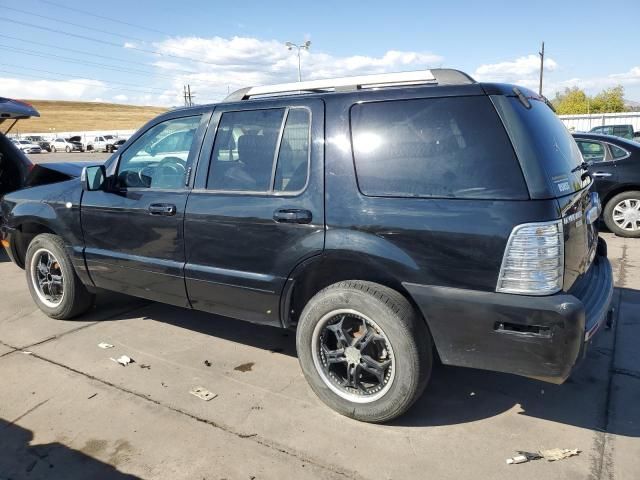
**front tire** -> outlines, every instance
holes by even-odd
[[[604,209],[603,216],[606,225],[611,232],[619,236],[624,237],[636,238],[640,237],[640,191],[627,191],[616,195],[608,201]]]
[[[71,148],[72,147],[67,146],[65,149],[66,152],[69,153],[72,151]]]
[[[55,153],[57,152],[56,147],[52,146],[51,149],[51,153]]]
[[[61,238],[51,234],[40,234],[31,241],[27,250],[25,261],[25,269],[29,290],[34,301],[41,310],[50,317],[57,319],[70,319],[83,313],[93,306],[95,297],[84,286],[76,274]]]
[[[404,413],[421,395],[430,377],[433,360],[431,337],[424,322],[405,297],[393,290],[375,283],[360,281],[345,281],[330,286],[319,292],[306,305],[299,320],[296,343],[300,365],[309,384],[321,400],[337,412],[354,419],[376,423],[388,421]]]

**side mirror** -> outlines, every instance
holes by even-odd
[[[84,191],[93,191],[104,190],[106,183],[106,170],[104,165],[96,165],[94,166],[88,166],[83,168],[81,176],[81,179]]]

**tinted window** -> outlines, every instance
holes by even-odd
[[[619,159],[625,157],[629,155],[629,152],[619,147],[612,144],[610,144],[610,147],[612,155],[614,159]]]
[[[619,136],[625,138],[632,139],[633,137],[633,130],[632,126],[628,125],[621,125],[623,126],[619,126],[613,127],[613,133],[615,136]]]
[[[479,96],[393,101],[353,105],[351,112],[353,149],[359,186],[363,194],[375,196],[408,196],[503,199],[529,198],[519,165],[505,131],[489,99]]]
[[[274,191],[284,191],[293,192],[302,190],[306,184],[308,172],[310,136],[310,112],[305,109],[291,109],[288,113],[278,156],[274,187]]]
[[[176,189],[184,187],[186,177],[187,163],[195,134],[200,121],[200,116],[195,116],[168,120],[152,127],[141,136],[122,153],[118,169],[118,184],[124,187]]]
[[[605,157],[605,149],[603,144],[599,142],[591,141],[579,140],[575,140],[581,152],[583,157],[586,162],[599,162],[604,161]]]
[[[286,109],[266,109],[259,110],[232,112],[227,112],[223,114],[216,134],[209,172],[207,188],[215,190],[244,191],[252,191],[265,192],[270,190],[276,149],[284,115]]]
[[[530,152],[542,165],[549,180],[554,186],[556,195],[565,195],[579,190],[591,180],[587,178],[581,179],[582,171],[578,168],[582,161],[582,155],[573,137],[559,118],[543,101],[530,99],[531,108],[525,108],[516,97],[507,97],[509,102],[516,117],[511,120],[520,124],[512,126],[522,131],[523,148],[527,148]]]

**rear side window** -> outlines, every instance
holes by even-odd
[[[209,172],[207,188],[211,190],[261,193],[274,192],[293,193],[302,191],[307,183],[310,155],[310,132],[311,114],[306,108],[293,107],[283,108],[226,112],[222,115],[215,139]]]
[[[351,110],[352,143],[359,187],[363,194],[373,196],[426,197],[495,199],[528,199],[528,194],[519,164],[503,126],[488,97],[482,96],[389,101],[354,105]]]
[[[617,160],[629,156],[629,152],[615,145],[611,144],[610,143],[610,147],[613,158]]]
[[[310,112],[305,109],[290,109],[287,116],[279,151],[275,176],[274,191],[293,192],[303,190],[307,180],[309,161],[310,127]]]
[[[223,114],[216,134],[207,188],[218,190],[265,192],[269,190],[279,134],[282,126],[285,108],[260,110],[229,112]]]

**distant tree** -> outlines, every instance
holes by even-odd
[[[552,102],[556,110],[557,114],[562,115],[587,113],[589,106],[589,99],[583,90],[577,87],[570,88],[565,88],[564,92],[557,92],[555,98]]]
[[[605,89],[594,97],[593,98],[591,104],[591,111],[594,113],[612,113],[625,111],[624,92],[624,88],[620,85],[612,88]]]
[[[624,90],[623,86],[618,86],[605,89],[593,97],[587,96],[585,92],[577,87],[567,88],[562,92],[557,92],[555,97],[552,102],[556,110],[559,115],[594,113],[612,113],[625,111]]]

